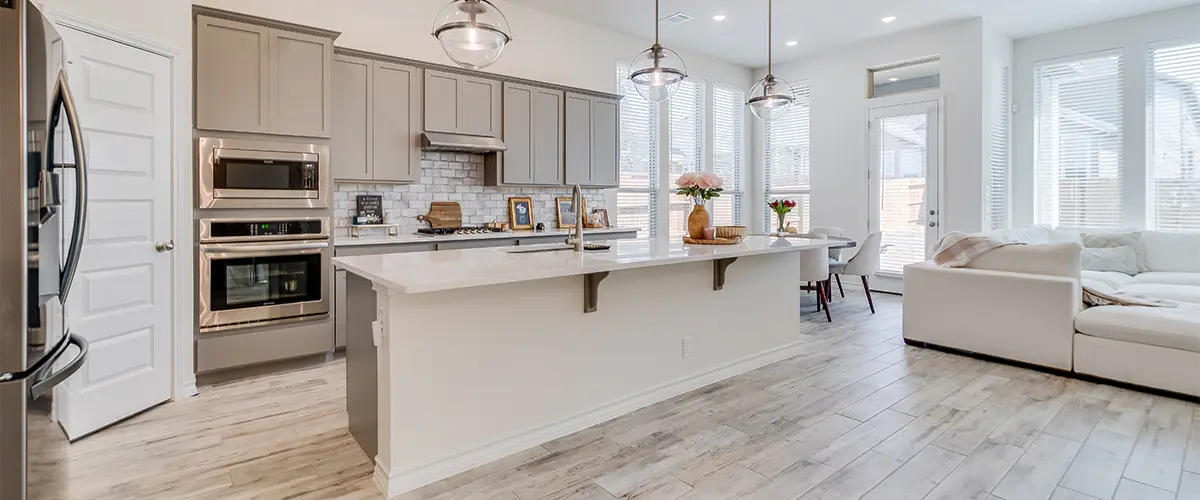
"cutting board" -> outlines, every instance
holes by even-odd
[[[417,216],[419,221],[428,221],[432,229],[456,229],[462,227],[462,213],[461,206],[456,202],[431,202],[429,214]]]

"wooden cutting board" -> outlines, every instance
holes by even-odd
[[[433,229],[456,229],[462,227],[462,213],[461,206],[456,202],[431,202],[429,214],[425,215],[421,215],[417,217],[419,221],[428,221]]]

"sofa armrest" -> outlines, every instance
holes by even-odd
[[[928,262],[906,266],[904,272],[903,335],[906,340],[921,342],[1064,370],[1072,369],[1072,345],[1074,332],[1074,318],[1082,303],[1080,284],[1077,279],[1057,276],[959,268],[943,268]]]

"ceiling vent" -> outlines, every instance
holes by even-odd
[[[662,24],[670,26],[677,25],[687,22],[693,19],[693,17],[684,13],[680,12],[676,12],[665,17],[660,20]]]

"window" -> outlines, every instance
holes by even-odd
[[[704,138],[703,109],[704,111],[705,86],[703,81],[690,78],[681,83],[677,91],[667,102],[669,122],[668,136],[669,156],[669,173],[667,181],[672,188],[676,179],[685,172],[697,172],[705,170],[702,163]],[[686,231],[686,220],[692,208],[692,201],[688,198],[671,193],[669,214],[670,234],[672,238],[685,236]]]
[[[985,227],[990,230],[1009,228],[1010,157],[1009,155],[1010,139],[1009,68],[1004,65],[1000,65],[997,74],[998,78],[992,98],[993,104],[991,127],[991,144],[988,169],[984,194],[984,205]]]
[[[1103,54],[1069,60],[1048,62],[1037,66],[1035,74],[1035,131],[1036,223],[1087,228],[1116,228],[1122,226],[1123,130],[1121,58],[1118,54]]]
[[[744,143],[743,131],[745,112],[745,94],[742,90],[717,84],[713,88],[712,120],[713,150],[713,172],[725,180],[724,192],[712,204],[712,217],[715,225],[741,225],[742,204],[744,200],[743,185],[743,159],[741,155]]]
[[[798,205],[784,220],[803,233],[809,229],[810,209],[810,173],[811,169],[809,89],[807,83],[800,83],[795,86],[796,100],[786,115],[765,125],[765,163],[764,168],[765,198],[767,202],[777,199],[790,199],[796,201]],[[773,230],[776,225],[775,215],[764,205],[765,230]]]
[[[1148,54],[1148,95],[1147,99],[1148,125],[1148,190],[1150,198],[1147,208],[1151,228],[1170,231],[1200,231],[1200,164],[1200,44],[1151,47]]]
[[[660,183],[658,170],[658,114],[656,105],[639,96],[628,77],[628,64],[618,64],[616,74],[620,94],[624,96],[620,105],[620,177],[617,201],[616,226],[638,229],[638,238],[650,238],[657,230],[655,216]]]

